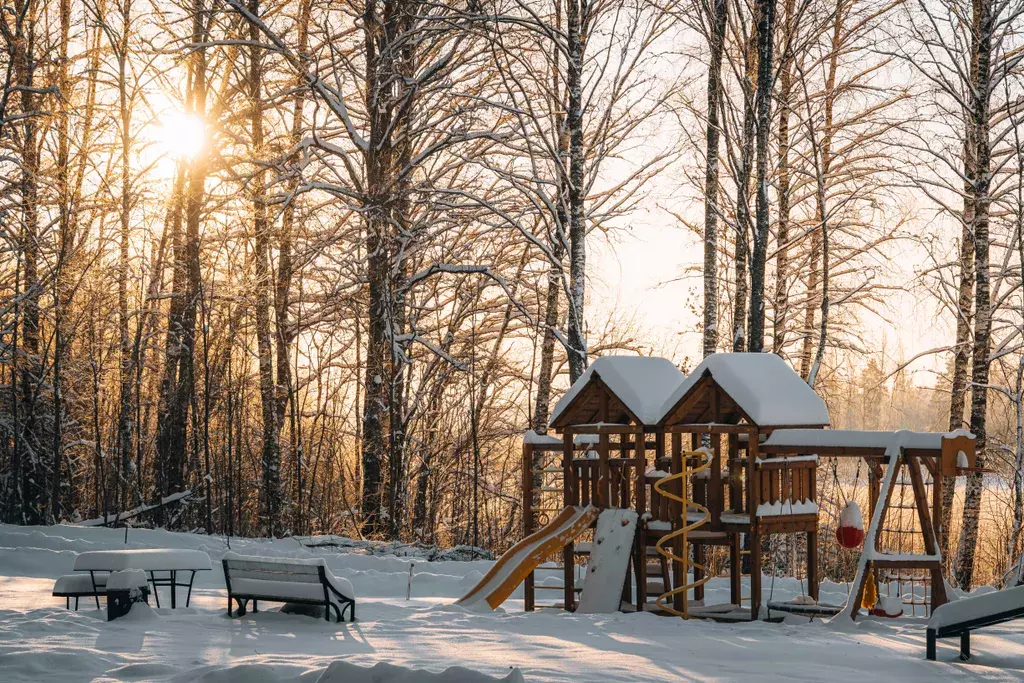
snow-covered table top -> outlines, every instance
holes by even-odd
[[[106,550],[81,552],[75,559],[74,571],[117,571],[129,569],[136,569],[148,571],[202,571],[211,569],[211,562],[207,553],[198,550],[180,549],[126,549],[122,550]]]

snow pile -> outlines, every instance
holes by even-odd
[[[157,530],[129,530],[129,548],[173,548],[203,550],[214,560],[214,571],[199,573],[190,608],[182,608],[185,590],[179,591],[179,609],[153,609],[138,603],[127,616],[108,623],[93,600],[83,600],[77,613],[49,593],[56,577],[69,573],[77,552],[124,548],[124,530],[65,526],[25,527],[0,525],[0,679],[5,683],[66,683],[70,681],[160,681],[175,683],[316,683],[337,660],[351,666],[334,666],[340,680],[364,681],[396,672],[379,661],[399,667],[416,682],[456,680],[467,669],[498,680],[562,683],[600,681],[604,683],[667,683],[682,680],[756,680],[760,683],[792,683],[796,661],[803,679],[836,683],[862,683],[867,680],[931,683],[939,670],[922,664],[925,632],[923,619],[868,619],[828,625],[790,616],[786,624],[727,624],[626,613],[588,615],[545,609],[523,614],[522,592],[514,593],[501,611],[480,614],[446,605],[464,593],[461,581],[468,572],[486,573],[494,562],[426,562],[416,558],[412,598],[405,599],[411,558],[370,554],[345,547],[310,548],[292,539],[230,539],[231,550],[243,555],[304,559],[323,558],[333,573],[350,579],[360,593],[357,622],[349,624],[280,613],[277,605],[261,603],[259,612],[232,619],[225,617],[226,595],[219,561],[228,551],[225,538]],[[1024,657],[1024,631],[1014,625],[975,632],[971,677],[988,680],[1013,680]],[[791,602],[806,590],[799,578],[775,577],[770,599]],[[706,604],[729,602],[729,579],[715,577],[705,585]],[[842,604],[850,589],[849,583],[821,582],[820,603]],[[537,586],[561,586],[562,571],[547,563],[537,570]],[[562,590],[538,590],[538,605],[562,601]],[[749,595],[749,580],[743,578],[743,595]]]
[[[362,667],[342,661],[337,661],[332,663],[322,675],[317,679],[317,683],[488,683],[499,681],[510,683],[524,683],[524,678],[518,669],[514,669],[506,676],[502,678],[493,677],[458,666],[450,667],[439,673],[433,673],[424,670],[412,669],[381,662],[369,668]]]
[[[969,464],[968,457],[964,451],[961,450],[957,452],[956,467],[959,468],[968,468]]]
[[[858,504],[851,500],[846,503],[841,512],[839,518],[839,526],[843,527],[864,530],[862,513]]]
[[[533,445],[548,446],[562,446],[562,440],[560,437],[552,435],[539,435],[532,428],[524,434],[524,443]]]
[[[75,571],[116,571],[128,569],[134,569],[150,571],[189,570],[199,571],[212,569],[209,554],[199,550],[156,548],[154,549],[122,549],[89,551],[81,553],[76,557],[74,564]]]
[[[866,430],[813,429],[783,429],[773,431],[764,442],[765,448],[775,446],[794,448],[804,448],[809,452],[814,452],[817,448],[858,447],[886,450],[891,444],[895,435],[899,434],[903,448],[940,450],[944,434],[937,432],[918,432],[903,430],[897,432]]]
[[[148,586],[148,580],[144,571],[139,569],[130,569],[112,572],[107,580],[106,585],[106,590],[121,590],[142,588]]]
[[[436,546],[417,543],[391,542],[355,539],[334,535],[318,535],[306,537],[295,537],[295,541],[308,548],[336,549],[340,552],[351,552],[383,557],[390,556],[428,561],[442,561],[467,562],[477,560],[494,560],[492,553],[488,550],[470,545],[461,545],[446,549],[441,549]]]

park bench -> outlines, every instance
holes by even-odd
[[[96,600],[97,610],[100,606],[99,597],[105,594],[105,586],[107,579],[107,573],[97,573],[94,578],[86,574],[76,574],[60,576],[56,581],[52,593],[54,597],[66,597],[66,608],[70,610],[70,599],[75,598],[75,610],[77,611],[79,604],[79,599],[83,597],[92,597]]]
[[[232,617],[233,602],[238,604],[237,616],[246,615],[248,601],[252,601],[253,612],[258,612],[258,601],[262,601],[323,606],[325,620],[330,621],[331,609],[336,614],[336,621],[343,621],[345,612],[349,611],[349,620],[354,621],[355,606],[354,593],[350,581],[333,576],[322,558],[303,559],[258,557],[227,553],[223,559],[225,582],[228,594],[228,615]]]
[[[927,659],[936,660],[936,642],[938,638],[960,637],[960,660],[965,661],[970,660],[970,635],[971,631],[1024,617],[1024,585],[1001,591],[995,591],[980,595],[964,598],[941,606],[935,609],[928,623],[927,630]]]

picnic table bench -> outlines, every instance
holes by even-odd
[[[338,622],[343,621],[345,612],[349,611],[349,620],[354,621],[355,604],[353,587],[347,579],[336,577],[329,571],[323,558],[273,558],[239,555],[229,551],[222,560],[228,597],[228,616],[232,616],[233,602],[238,604],[237,616],[246,615],[246,604],[251,600],[254,613],[258,611],[258,600],[324,606],[324,618],[329,622],[332,608]]]
[[[147,573],[157,605],[161,607],[157,587],[170,587],[171,607],[176,609],[176,587],[188,588],[185,605],[189,605],[192,588],[196,572],[212,570],[211,562],[207,553],[198,550],[178,549],[120,549],[81,552],[75,559],[74,570],[78,572],[88,572],[98,607],[106,576],[111,572],[133,569],[141,570]],[[178,581],[178,572],[189,573],[188,583]],[[61,579],[69,579],[76,578],[72,575]]]

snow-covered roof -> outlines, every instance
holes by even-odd
[[[743,412],[758,426],[829,425],[828,411],[824,402],[783,359],[773,353],[720,353],[707,356],[697,367],[665,400],[660,410],[659,420],[669,413],[696,385],[707,373],[722,388]]]
[[[899,432],[883,431],[816,429],[785,429],[774,431],[763,443],[763,447],[805,447],[811,450],[815,448],[837,448],[848,447],[871,448],[883,450],[889,447],[897,439],[904,448],[928,450],[941,450],[943,436],[949,436],[939,432],[917,432],[904,430]]]
[[[560,399],[554,407],[550,420],[551,425],[565,412],[580,392],[595,376],[600,378],[633,415],[646,425],[656,424],[660,418],[662,408],[667,398],[686,379],[671,361],[657,357],[627,356],[604,356],[596,359]]]

